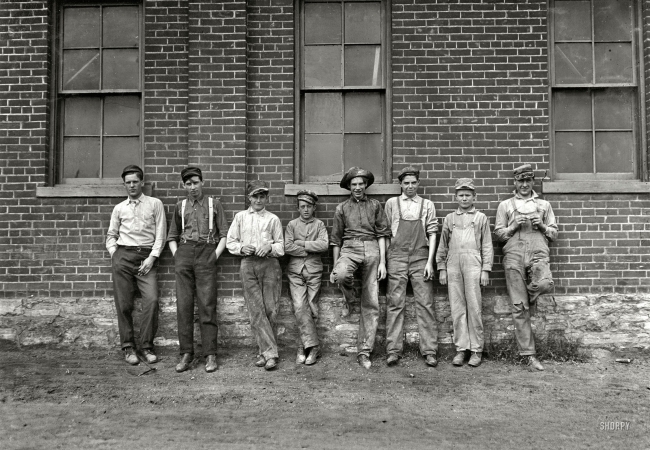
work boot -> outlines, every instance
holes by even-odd
[[[218,369],[218,365],[216,359],[216,355],[208,355],[206,360],[205,371],[209,373],[214,372]]]
[[[258,357],[254,364],[258,367],[264,367],[266,363],[266,360],[264,356],[262,355],[258,355]]]
[[[473,367],[477,367],[481,364],[482,360],[482,353],[480,352],[472,352],[468,365]]]
[[[350,316],[351,310],[346,300],[344,298],[344,301],[341,312],[341,318],[347,318]]]
[[[539,371],[544,371],[544,367],[543,366],[540,362],[535,356],[531,355],[528,359],[528,365],[529,365],[533,368]]]
[[[183,355],[182,353],[181,361],[177,364],[175,368],[176,372],[180,373],[185,371],[188,370],[193,359],[193,355],[190,353],[184,353]]]
[[[276,368],[278,363],[278,358],[269,358],[266,362],[264,367],[266,371],[272,370]]]
[[[152,349],[143,349],[143,351],[142,352],[147,363],[152,364],[156,363],[158,362],[158,358],[156,354],[154,353]]]
[[[432,367],[436,367],[438,364],[438,362],[436,354],[429,354],[425,356],[425,360],[427,365]]]
[[[299,346],[297,350],[296,359],[296,364],[304,364],[306,360],[306,357],[304,348],[301,346]]]
[[[133,347],[127,347],[123,349],[125,360],[128,363],[132,365],[137,365],[139,364],[139,360],[137,355]]]
[[[453,366],[461,366],[464,364],[465,356],[465,351],[458,351],[452,361]]]
[[[364,354],[360,354],[362,355],[358,355],[357,360],[360,365],[364,368],[366,369],[370,369],[372,364],[368,356]]]
[[[392,353],[388,355],[386,362],[388,366],[394,366],[398,364],[399,358],[398,354],[394,353]]]
[[[320,356],[321,355],[319,346],[313,346],[315,347],[311,347],[310,351],[305,363],[307,365],[311,365],[315,364]]]

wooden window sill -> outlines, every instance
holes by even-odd
[[[612,193],[627,194],[641,194],[650,193],[650,183],[636,180],[600,180],[596,181],[553,181],[543,182],[542,191],[545,194],[608,194]]]
[[[127,194],[124,186],[120,184],[114,185],[87,185],[61,184],[50,187],[41,186],[36,188],[36,197],[56,197],[60,198],[67,197],[110,197],[114,198],[121,197],[126,198]],[[153,185],[146,183],[142,191],[146,195],[151,196],[153,191]]]
[[[285,185],[285,190],[284,194],[287,196],[295,196],[300,190],[307,189],[313,191],[319,196],[350,196],[350,191],[341,188],[336,184],[331,184],[307,183],[305,184],[289,184]],[[402,192],[399,184],[374,184],[366,190],[368,195],[398,195]]]

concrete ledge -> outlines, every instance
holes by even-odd
[[[126,198],[127,195],[124,186],[120,184],[114,185],[86,185],[63,184],[50,187],[42,186],[36,188],[36,197],[51,197],[55,198],[70,197],[122,197]],[[153,191],[153,185],[145,183],[143,190],[144,195],[151,196]]]
[[[307,189],[315,192],[319,196],[350,196],[350,191],[341,188],[335,184],[286,184],[284,194],[287,196],[295,196],[300,190]],[[397,184],[374,184],[367,189],[367,194],[372,195],[399,195],[401,192],[401,187]]]
[[[614,193],[631,194],[640,193],[645,194],[650,193],[650,183],[636,181],[614,180],[603,180],[599,181],[544,181],[542,187],[543,194],[569,194],[573,193],[590,194],[599,194]]]

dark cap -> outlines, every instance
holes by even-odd
[[[247,188],[247,195],[250,196],[260,192],[268,192],[269,190],[268,184],[264,181],[260,180],[252,180],[248,183]]]
[[[200,168],[191,166],[188,166],[181,171],[181,177],[184,184],[188,179],[189,179],[195,176],[199,177],[201,181],[203,181],[202,172]]]
[[[127,165],[123,170],[121,176],[124,181],[126,175],[134,173],[138,174],[141,181],[143,178],[143,171],[139,166],[135,165]]]
[[[344,189],[350,190],[350,184],[351,180],[357,177],[361,177],[366,179],[366,188],[371,186],[374,182],[374,175],[370,171],[357,167],[351,167],[348,171],[343,177],[340,183],[340,187]]]
[[[297,194],[297,200],[302,200],[313,205],[315,205],[318,201],[318,197],[316,193],[312,191],[308,190],[300,190]]]
[[[470,190],[475,191],[475,187],[472,179],[468,178],[461,178],[456,181],[455,185],[455,189],[456,191],[461,190]]]
[[[518,167],[514,169],[513,173],[515,180],[519,181],[526,178],[530,178],[534,179],[535,177],[532,167],[530,164],[525,164],[523,165]]]
[[[419,181],[419,178],[420,170],[412,166],[407,166],[401,170],[397,177],[400,182],[401,183],[404,177],[409,175],[411,176],[415,176]]]

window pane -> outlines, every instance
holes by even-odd
[[[305,93],[305,133],[342,133],[342,97],[340,93]]]
[[[139,89],[139,50],[104,50],[103,55],[103,89]]]
[[[347,46],[345,49],[345,86],[378,86],[382,84],[381,46]]]
[[[96,50],[65,50],[63,53],[63,90],[95,90],[99,89],[99,52]]]
[[[63,20],[63,48],[80,47],[99,47],[100,26],[99,19],[99,7],[82,8],[65,8]]]
[[[380,133],[382,129],[381,98],[380,93],[351,93],[345,95],[345,133],[351,133],[355,132],[364,133]]]
[[[609,41],[632,41],[632,6],[630,0],[594,0],[594,34],[596,42]]]
[[[633,171],[634,164],[634,142],[632,132],[596,132],[596,168],[597,172],[617,173],[629,173]]]
[[[92,135],[99,136],[100,132],[100,124],[101,100],[97,97],[76,97],[66,99],[64,106],[65,111],[64,116],[64,136],[83,135]]]
[[[119,7],[105,7],[103,10],[103,47],[137,47],[139,43],[138,31],[139,27],[138,7],[128,6],[123,6]]]
[[[633,127],[633,91],[629,89],[609,89],[602,91],[596,91],[594,97],[594,116],[596,129],[622,129],[631,130]]]
[[[557,172],[564,173],[593,173],[592,134],[588,132],[555,132],[555,163]]]
[[[346,134],[344,145],[344,167],[348,168],[355,166],[359,166],[371,171],[375,176],[375,182],[383,182],[383,155],[382,136],[379,134]]]
[[[104,135],[140,135],[140,99],[136,96],[110,96],[105,98],[104,103]]]
[[[381,44],[380,2],[373,2],[371,3],[346,3],[345,8],[345,43]]]
[[[103,178],[119,178],[124,167],[131,164],[141,165],[140,139],[136,137],[104,137],[103,154]]]
[[[305,48],[305,87],[341,87],[341,46],[311,46]]]
[[[577,40],[591,40],[590,4],[589,1],[565,1],[561,2],[556,2],[554,11],[555,27],[555,41]]]
[[[341,5],[329,3],[307,3],[305,6],[305,25],[304,40],[306,45],[315,44],[341,44]]]
[[[585,89],[580,89],[570,91],[560,90],[553,92],[554,118],[555,130],[566,130],[591,129],[591,97],[589,91]]]
[[[591,44],[585,43],[572,43],[568,44],[555,44],[555,75],[557,84],[566,84],[591,83],[593,74],[592,65]]]
[[[305,175],[308,181],[330,181],[341,178],[343,172],[342,157],[342,135],[338,134],[335,135],[331,134],[326,135],[320,134],[307,134],[305,137],[305,159],[304,163],[305,171]]]
[[[633,83],[633,70],[632,45],[628,43],[620,44],[595,44],[596,74],[596,82],[601,83]]]
[[[100,144],[99,137],[95,138],[85,137],[83,138],[65,138],[63,145],[63,178],[100,178]]]

